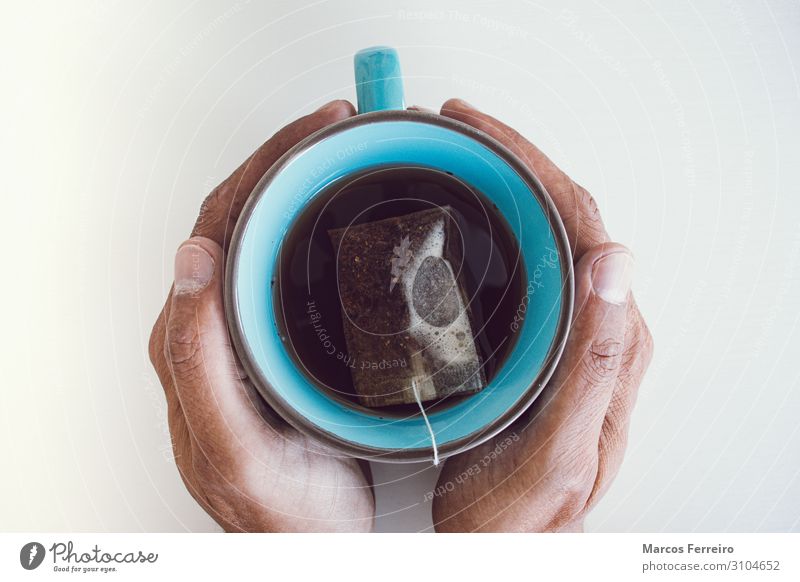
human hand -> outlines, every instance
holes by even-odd
[[[445,461],[433,501],[433,519],[436,531],[582,531],[584,518],[607,490],[623,460],[631,414],[639,386],[651,358],[653,348],[652,337],[630,292],[633,262],[628,249],[610,241],[594,200],[539,150],[510,127],[454,98],[443,105],[441,114],[471,125],[491,136],[511,150],[538,176],[553,200],[564,224],[573,252],[575,280],[575,310],[567,345],[551,381],[529,411],[508,429],[482,445]]]
[[[186,486],[198,503],[227,531],[368,531],[373,527],[374,501],[367,464],[334,455],[285,423],[261,399],[239,363],[230,341],[223,306],[224,254],[241,209],[260,178],[276,160],[299,141],[319,129],[356,113],[347,101],[335,101],[281,129],[205,199],[191,237],[180,246],[175,261],[175,282],[152,331],[149,346],[150,357],[165,391],[175,462]]]

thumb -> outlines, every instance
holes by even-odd
[[[575,270],[575,312],[567,345],[549,387],[547,399],[542,409],[541,428],[555,440],[556,449],[563,445],[573,451],[577,443],[584,443],[596,450],[605,415],[615,387],[622,360],[633,267],[633,260],[627,248],[615,243],[605,243],[588,250],[577,264]]]
[[[175,257],[175,281],[166,329],[165,355],[193,442],[213,464],[217,455],[220,460],[231,459],[234,451],[259,439],[263,443],[266,426],[259,413],[260,399],[249,384],[232,348],[224,314],[223,291],[223,251],[217,243],[208,238],[193,237],[181,245]]]

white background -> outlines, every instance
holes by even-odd
[[[795,64],[800,54],[800,3],[785,1],[689,1],[345,2],[50,2],[9,7],[1,25],[3,218],[2,349],[0,527],[5,530],[216,531],[216,526],[187,494],[170,457],[164,399],[146,355],[147,337],[170,284],[173,252],[188,234],[203,196],[278,127],[334,98],[353,98],[351,59],[357,49],[376,44],[391,44],[400,50],[409,103],[435,107],[457,95],[517,127],[595,195],[612,236],[632,249],[638,261],[634,291],[656,339],[656,354],[635,412],[628,455],[618,480],[586,525],[592,531],[800,531],[800,334],[797,327],[800,304],[800,89]],[[429,507],[422,500],[436,478],[426,466],[375,466],[380,530],[415,531],[430,527]]]

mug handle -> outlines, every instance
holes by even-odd
[[[358,110],[358,114],[384,110],[405,110],[403,85],[398,55],[396,50],[390,47],[382,46],[377,46],[359,50],[354,57],[354,67]]]

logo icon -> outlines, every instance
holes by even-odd
[[[23,546],[20,552],[20,562],[23,568],[27,570],[32,570],[41,565],[45,557],[45,548],[41,543],[35,542],[29,542]]]

